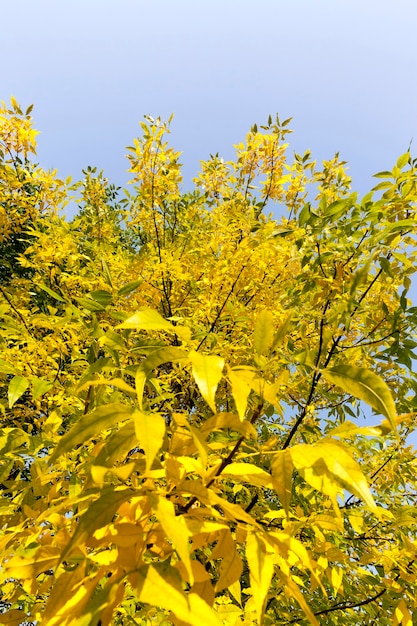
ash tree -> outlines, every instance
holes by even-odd
[[[192,191],[182,192],[180,154],[168,144],[170,121],[146,117],[127,155],[132,181],[123,193],[92,167],[80,182],[62,181],[33,162],[37,142],[29,107],[24,113],[15,100],[0,109],[0,246],[2,250],[0,300],[0,486],[1,622],[10,625],[33,623],[49,626],[146,625],[225,625],[412,624],[416,606],[416,460],[408,437],[415,431],[417,384],[413,372],[417,311],[408,297],[416,262],[416,162],[407,151],[390,171],[379,172],[374,189],[359,199],[339,155],[318,165],[309,153],[288,156],[288,119],[252,128],[231,162],[214,155],[202,163]],[[62,208],[75,194],[80,210],[71,222],[62,217]]]

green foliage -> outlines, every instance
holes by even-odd
[[[233,161],[225,162],[217,155],[202,163],[192,192],[182,193],[179,155],[168,144],[169,124],[146,117],[140,135],[128,150],[132,182],[124,195],[92,167],[84,171],[85,179],[71,187],[29,161],[36,144],[30,116],[14,100],[0,109],[0,243],[3,255],[0,294],[0,364],[1,606],[2,623],[15,626],[33,621],[47,626],[172,625],[379,624],[412,625],[416,606],[416,460],[407,437],[416,430],[417,384],[411,365],[415,356],[417,311],[407,296],[416,264],[415,228],[417,164],[407,152],[364,198],[358,199],[338,155],[318,167],[308,152],[286,159],[288,120],[252,128]],[[79,214],[69,223],[59,213],[72,193],[79,194]],[[265,213],[276,205],[289,210],[279,220]]]

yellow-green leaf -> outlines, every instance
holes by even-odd
[[[275,480],[275,487],[286,514],[289,515],[289,509],[292,491],[292,482],[293,470],[294,468],[290,450],[286,449],[287,450],[280,450],[273,455],[271,465],[271,473]]]
[[[41,289],[57,301],[64,302],[64,298],[59,294],[48,287],[47,286],[40,283],[37,283],[37,287]]]
[[[344,391],[365,402],[388,419],[393,429],[396,429],[396,411],[395,404],[390,389],[383,379],[374,373],[364,368],[348,365],[339,365],[332,368],[322,370],[323,377],[328,381],[338,386]]]
[[[136,436],[145,453],[146,469],[148,472],[151,468],[154,460],[162,445],[165,433],[166,425],[162,416],[157,413],[145,413],[136,409],[133,414]]]
[[[17,374],[17,370],[16,370],[15,366],[2,359],[0,359],[0,373],[7,374]]]
[[[216,412],[215,395],[218,385],[222,377],[222,373],[224,365],[224,359],[215,355],[202,355],[195,351],[191,351],[189,355],[192,363],[192,369],[193,375],[201,394],[214,412]]]
[[[49,391],[53,387],[54,383],[41,378],[31,378],[32,388],[32,393],[33,399],[37,399]]]
[[[163,330],[173,332],[175,332],[175,326],[161,316],[156,310],[150,309],[142,309],[131,316],[118,326],[116,327],[118,328],[144,330]]]
[[[25,377],[21,376],[15,376],[9,381],[8,392],[8,396],[9,408],[11,409],[17,401],[25,392],[29,385],[28,381]]]
[[[137,369],[135,375],[135,384],[139,407],[143,409],[143,395],[147,378],[156,368],[165,363],[172,362],[178,362],[188,358],[188,353],[180,348],[173,346],[168,346],[153,351],[140,365]]]
[[[127,383],[121,378],[108,379],[101,377],[85,381],[84,383],[77,388],[77,392],[80,392],[91,387],[104,385],[114,387],[120,390],[125,392],[130,395],[136,395],[136,390]]]
[[[120,491],[116,491],[112,486],[101,490],[99,498],[90,504],[84,514],[82,514],[71,539],[61,554],[60,561],[62,562],[75,546],[80,545],[88,538],[92,536],[95,531],[110,523],[118,509],[121,505],[132,497],[133,491],[130,489],[124,489]]]
[[[75,424],[60,440],[55,450],[50,458],[51,464],[61,455],[77,445],[86,441],[94,435],[115,425],[123,422],[131,417],[131,409],[126,405],[119,403],[114,403],[101,406],[93,411],[82,416]]]
[[[360,498],[371,508],[375,509],[376,505],[360,466],[351,456],[343,445],[331,440],[323,440],[315,444],[304,444],[293,446],[290,450],[294,465],[307,482],[316,489],[329,496],[335,501],[338,494],[342,493],[345,488]]]

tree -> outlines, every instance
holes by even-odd
[[[416,262],[415,227],[417,162],[406,152],[368,195],[359,200],[338,154],[319,168],[308,153],[286,158],[289,120],[253,127],[229,163],[215,155],[202,164],[192,192],[181,192],[180,154],[168,146],[169,122],[145,117],[141,135],[128,150],[132,184],[123,195],[93,168],[86,169],[84,180],[72,186],[27,160],[35,148],[30,109],[24,115],[14,99],[10,110],[3,104],[0,117],[3,146],[1,157],[2,238],[9,274],[0,291],[2,420],[1,437],[1,607],[3,624],[41,623],[47,626],[147,625],[391,624],[412,624],[416,599],[416,467],[413,449],[406,440],[415,429],[417,384],[413,371],[417,311],[407,296]],[[58,212],[73,192],[79,195],[80,213],[69,223]],[[24,245],[15,252],[7,245],[13,237]],[[275,205],[285,216],[277,218],[267,214]]]

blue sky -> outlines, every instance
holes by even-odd
[[[57,167],[61,176],[81,177],[81,169],[93,164],[122,186],[128,179],[125,147],[139,131],[138,121],[146,114],[165,117],[174,112],[172,143],[182,151],[186,186],[197,172],[199,161],[218,151],[225,158],[233,157],[233,144],[242,140],[253,122],[263,123],[270,113],[285,118],[293,115],[291,148],[301,151],[310,148],[315,159],[331,158],[336,150],[349,162],[354,188],[364,194],[373,183],[371,174],[391,167],[398,156],[406,150],[413,136],[417,140],[417,89],[414,42],[417,23],[417,3],[413,0],[384,1],[364,0],[209,0],[74,0],[70,3],[57,0],[25,0],[2,3],[2,32],[3,56],[0,99],[7,101],[12,93],[24,107],[33,102],[36,127],[40,130],[38,159],[45,167]]]
[[[252,124],[265,122],[269,114],[292,118],[291,148],[301,152],[309,148],[317,160],[331,158],[337,150],[349,163],[354,189],[364,195],[374,183],[371,174],[390,168],[414,138],[417,154],[417,78],[415,46],[417,0],[274,0],[127,0],[22,0],[2,3],[2,63],[0,99],[7,101],[12,94],[24,106],[34,102],[35,127],[40,130],[38,160],[46,168],[58,168],[59,176],[81,178],[81,170],[90,164],[104,170],[109,179],[122,186],[129,180],[125,148],[139,132],[139,122],[145,113],[166,118],[174,112],[172,143],[182,154],[186,188],[198,170],[199,161],[218,151],[224,158],[233,158],[233,144],[242,140]]]

